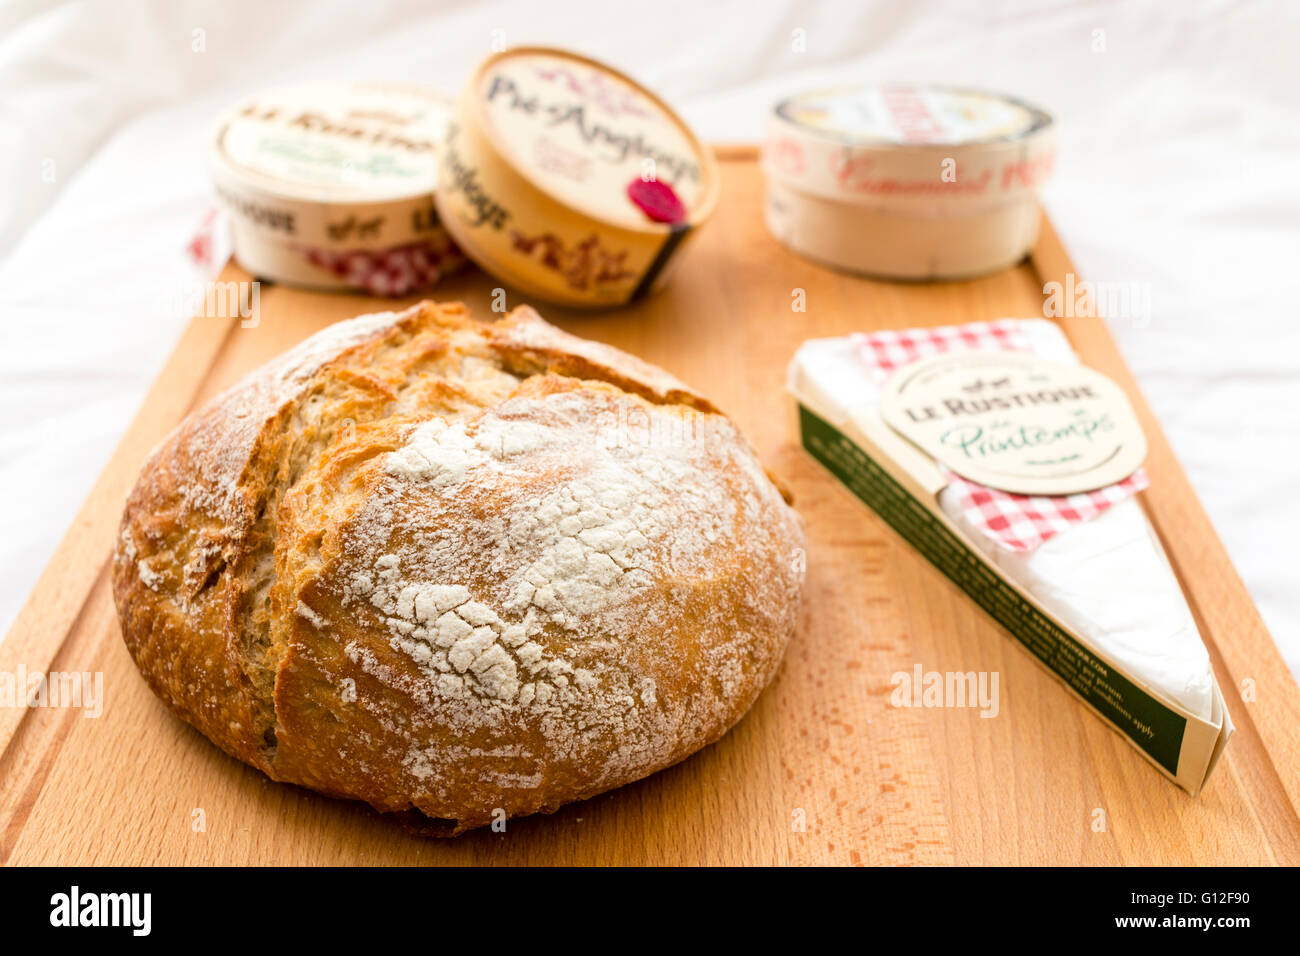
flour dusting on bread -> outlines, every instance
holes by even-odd
[[[594,710],[622,705],[628,689],[619,685],[617,702],[600,701],[601,682],[595,670],[574,666],[536,642],[550,626],[579,640],[602,636],[630,637],[635,628],[658,625],[651,607],[630,617],[625,610],[666,574],[706,576],[712,546],[739,547],[736,532],[742,510],[757,511],[758,501],[736,502],[723,481],[724,472],[708,467],[710,456],[746,454],[726,420],[713,415],[686,444],[663,446],[626,442],[603,416],[616,409],[644,420],[681,413],[611,390],[606,394],[589,388],[513,399],[467,424],[434,420],[414,428],[401,448],[388,454],[374,512],[358,522],[357,542],[345,562],[362,566],[348,575],[349,589],[385,613],[392,645],[413,657],[441,695],[462,699],[466,694],[535,709],[556,709],[587,696]],[[461,576],[476,556],[494,570],[490,605],[473,599]],[[470,518],[451,527],[442,517],[459,506],[474,510],[486,497],[496,508],[489,528]],[[427,526],[428,535],[415,532],[405,550],[371,555],[371,548],[386,549],[397,525]],[[542,493],[512,498],[506,489],[548,472],[558,477]]]

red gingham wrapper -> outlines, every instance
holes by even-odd
[[[313,264],[328,271],[349,284],[378,296],[398,297],[432,287],[443,277],[463,267],[467,260],[445,235],[418,242],[379,250],[353,250],[340,252],[298,246],[296,251]],[[187,253],[196,266],[214,275],[230,254],[228,215],[215,206],[210,206],[205,212],[197,230],[186,247]]]
[[[217,250],[218,246],[218,237],[228,236],[228,231],[219,211],[216,206],[209,206],[205,211],[197,228],[186,247],[186,252],[195,266],[207,272],[215,272],[218,268]],[[229,245],[228,239],[225,245]]]
[[[450,242],[427,241],[378,250],[353,250],[340,252],[311,248],[300,248],[299,252],[313,264],[332,273],[349,284],[379,296],[392,297],[401,296],[433,286],[443,276],[461,267],[466,262],[463,256]]]
[[[1067,496],[1031,496],[1007,493],[971,482],[940,466],[950,486],[958,492],[960,505],[967,520],[1002,547],[1012,551],[1030,551],[1069,527],[1092,519],[1111,506],[1150,486],[1144,469],[1139,469],[1123,481],[1093,491]],[[997,350],[1033,352],[1032,342],[1016,320],[1001,320],[955,326],[856,334],[852,337],[858,355],[878,388],[902,365],[947,352],[966,350]]]

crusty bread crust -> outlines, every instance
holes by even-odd
[[[774,674],[796,622],[803,572],[801,524],[735,428],[707,400],[661,370],[609,347],[566,335],[524,307],[497,324],[475,323],[461,306],[424,303],[403,312],[366,316],[333,326],[248,377],[187,419],[152,455],[127,503],[114,560],[114,592],[127,648],[157,696],[222,748],[272,777],[418,819],[432,831],[452,833],[507,817],[548,810],[654,773],[717,739],[742,716]]]

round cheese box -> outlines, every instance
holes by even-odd
[[[478,67],[460,97],[442,149],[437,206],[440,218],[457,245],[485,271],[532,297],[572,307],[597,308],[621,305],[653,292],[665,282],[685,245],[713,211],[718,197],[718,171],[711,153],[665,103],[624,75],[593,60],[560,50],[523,46],[494,55]]]
[[[1050,174],[1055,154],[1054,123],[1046,112],[1010,97],[967,89],[900,86],[838,89],[795,96],[776,105],[761,154],[767,185],[765,219],[776,238],[798,253],[830,266],[882,277],[920,280],[971,277],[1009,266],[1025,256],[1036,241],[1040,216],[1036,191]]]
[[[210,163],[218,197],[230,216],[235,259],[257,277],[318,289],[352,289],[393,296],[419,291],[465,261],[438,221],[433,199],[438,173],[438,150],[451,114],[451,101],[419,88],[378,84],[292,87],[261,93],[238,106],[220,120],[212,139]]]

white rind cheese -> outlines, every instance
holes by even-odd
[[[1184,596],[1151,525],[1136,498],[1124,499],[1094,518],[1053,536],[1034,550],[1017,552],[1003,547],[966,520],[953,488],[939,492],[939,508],[1004,575],[1035,597],[1047,611],[1076,632],[1092,649],[1153,689],[1204,720],[1211,720],[1213,681],[1208,654]],[[790,390],[816,404],[818,412],[840,426],[872,412],[879,403],[879,392],[862,367],[851,338],[811,340],[802,346],[790,365]],[[1058,362],[1078,362],[1058,327],[1044,320],[1017,320],[1036,354]]]

